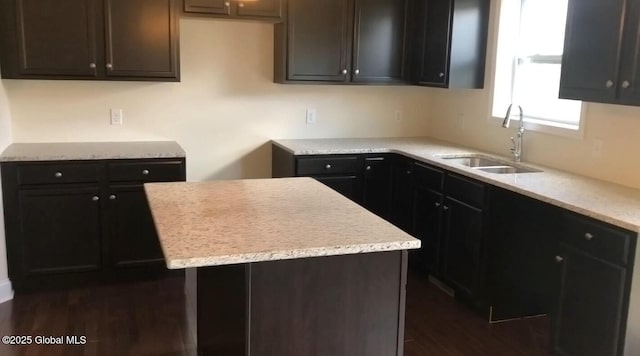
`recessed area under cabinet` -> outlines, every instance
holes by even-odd
[[[274,81],[281,83],[325,82],[330,83],[404,83],[406,79],[406,58],[405,53],[407,0],[297,0],[288,2],[286,12],[286,21],[275,28],[275,44]]]
[[[63,2],[52,0],[8,0],[1,3],[0,40],[1,47],[0,56],[2,75],[4,79],[78,79],[111,80],[179,81],[179,59],[178,0],[71,0]]]

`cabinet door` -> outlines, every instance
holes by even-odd
[[[352,80],[358,82],[400,82],[404,81],[405,67],[405,34],[406,0],[356,0],[356,11],[354,33]]]
[[[273,19],[280,19],[282,16],[282,0],[262,0],[258,1],[239,2],[237,6],[237,13],[238,17],[258,18]]]
[[[569,2],[560,87],[560,98],[602,102],[614,102],[616,95],[616,89],[618,85],[618,66],[620,57],[623,17],[626,0],[570,0]]]
[[[392,211],[391,218],[393,223],[398,227],[408,233],[413,234],[413,184],[413,165],[411,161],[400,159],[393,165],[393,182]]]
[[[440,274],[441,237],[440,233],[443,197],[440,193],[421,187],[416,187],[414,195],[414,208],[413,225],[414,236],[422,241],[420,250],[410,250],[410,262],[415,266],[428,272],[436,275]]]
[[[22,254],[21,266],[25,275],[36,275],[54,273],[92,271],[100,269],[101,259],[101,212],[98,188],[74,188],[72,189],[50,189],[22,190],[19,194],[19,208]]]
[[[357,176],[353,175],[351,176],[335,176],[313,177],[317,180],[335,190],[350,199],[354,201],[359,201],[358,188],[358,181]]]
[[[231,15],[231,0],[184,0],[184,11],[187,13],[215,14],[218,15]]]
[[[178,32],[176,11],[173,0],[105,0],[105,25],[107,44],[106,76],[113,77],[150,78],[178,79]]]
[[[392,176],[391,166],[387,158],[381,157],[365,158],[364,164],[363,185],[363,194],[362,205],[370,211],[383,218],[388,219],[391,209]]]
[[[451,15],[452,7],[451,0],[417,0],[415,6],[415,37],[414,56],[412,79],[413,82],[426,85],[446,87],[448,82],[449,58],[449,48],[451,31]]]
[[[640,0],[628,0],[625,22],[625,26],[622,49],[620,71],[620,85],[619,102],[623,104],[640,106]]]
[[[622,336],[621,329],[625,290],[626,269],[591,256],[573,249],[565,245],[561,245],[560,254],[556,260],[561,260],[561,274],[557,313],[554,320],[554,348],[559,354],[571,356],[576,355],[585,356],[620,355],[622,350],[621,341]]]
[[[112,266],[117,267],[124,267],[154,264],[160,264],[164,261],[154,223],[142,185],[123,185],[121,186],[112,186],[109,190],[109,197],[108,202],[110,227],[108,243],[110,252],[109,254]]]
[[[351,49],[352,18],[351,11],[353,2],[344,0],[296,0],[288,2],[287,57],[287,80],[344,82],[349,79],[350,47]]]
[[[444,255],[443,275],[446,281],[453,284],[456,290],[470,296],[475,296],[479,280],[480,254],[483,232],[483,211],[447,196],[443,207],[444,219],[444,233],[443,237]]]
[[[18,75],[62,76],[94,77],[97,75],[96,30],[96,5],[94,0],[69,0],[62,2],[58,0],[16,0],[16,26],[15,33],[7,34],[17,36],[18,53],[17,68]]]

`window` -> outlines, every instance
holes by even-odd
[[[502,0],[500,15],[492,113],[493,117],[504,117],[508,104],[520,105],[523,109],[526,123],[529,128],[540,126],[550,126],[564,129],[579,130],[582,105],[581,101],[558,99],[564,37],[568,0]],[[511,112],[517,114],[517,109]]]

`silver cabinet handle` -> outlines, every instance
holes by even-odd
[[[442,72],[440,72],[439,75],[440,78],[443,78],[444,77],[444,73]]]
[[[441,205],[442,204],[438,202],[434,202],[436,203],[434,204],[436,208],[439,208]]]
[[[411,170],[407,170],[406,173],[408,175],[412,174],[412,171]]]
[[[612,80],[607,80],[606,84],[606,88],[612,88],[614,83]]]
[[[241,3],[238,4],[239,7],[242,8],[246,5],[245,4],[241,2]]]
[[[594,237],[594,235],[588,232],[584,234],[585,239],[588,241],[592,240]]]
[[[94,63],[90,63],[89,66],[91,69],[95,69],[96,68],[96,64]]]
[[[348,74],[348,70],[347,69],[343,69],[341,73],[344,75]]]
[[[58,171],[59,172],[55,172],[54,175],[55,178],[61,178],[63,175],[63,173]]]
[[[325,167],[325,169],[331,169],[332,167],[332,165],[330,164],[326,164]]]
[[[96,202],[99,201],[100,197],[99,199],[99,196],[93,196],[92,199],[92,201]]]
[[[142,172],[143,175],[149,175],[150,171],[146,169],[143,169]]]
[[[369,165],[367,165],[365,168],[365,170],[369,171],[373,168]]]
[[[622,86],[622,88],[626,89],[630,87],[631,85],[632,84],[628,81],[623,81]]]
[[[229,7],[230,5],[230,3],[231,2],[227,1],[224,3],[225,7]]]
[[[357,69],[354,71],[355,75],[359,75],[360,72],[359,69]]]
[[[444,205],[443,208],[444,211],[448,211],[450,208],[448,206]]]
[[[118,197],[114,194],[112,194],[109,196],[109,200],[116,200],[117,198]]]
[[[558,263],[562,263],[564,259],[563,257],[559,256],[555,256],[555,261]]]
[[[113,69],[113,65],[111,63],[107,63],[106,66],[107,69],[111,70]]]

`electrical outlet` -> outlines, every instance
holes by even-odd
[[[110,112],[110,124],[113,125],[122,125],[123,123],[123,110],[121,109],[111,109]]]
[[[306,111],[306,123],[309,124],[316,124],[317,120],[317,110],[313,108],[307,108]]]
[[[399,109],[396,109],[394,115],[395,121],[397,122],[401,122],[403,119],[403,111]]]

